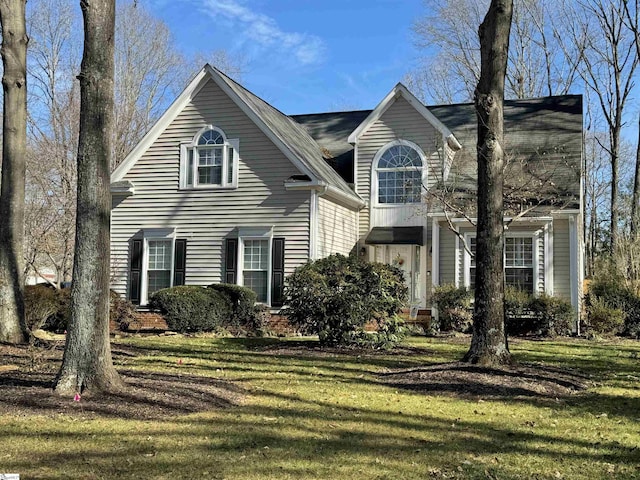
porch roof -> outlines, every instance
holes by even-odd
[[[423,232],[423,226],[410,226],[408,227],[373,227],[365,239],[365,243],[370,245],[383,244],[424,245]]]

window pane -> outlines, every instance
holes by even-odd
[[[378,199],[379,203],[417,203],[421,202],[422,175],[420,170],[399,170],[395,171],[382,171],[378,173],[379,193]]]
[[[534,285],[533,278],[533,268],[505,268],[505,281],[506,285],[514,287],[532,294]]]
[[[224,139],[221,134],[221,133],[215,130],[208,130],[202,134],[198,140],[198,145],[224,144]]]
[[[221,185],[222,173],[222,166],[209,166],[205,167],[198,167],[198,184]]]
[[[169,270],[157,270],[153,271],[148,271],[148,294],[150,295],[155,292],[161,289],[165,288],[169,288],[171,285],[170,281],[171,271]]]
[[[246,271],[243,273],[244,279],[244,286],[249,288],[254,291],[257,295],[257,301],[265,303],[267,302],[267,271]]]
[[[150,240],[148,243],[148,270],[171,270],[171,247],[172,243],[171,240]]]

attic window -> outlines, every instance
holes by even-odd
[[[239,154],[239,141],[235,139],[228,139],[221,129],[209,125],[199,131],[190,143],[181,145],[181,163],[180,187],[184,189],[195,188],[237,188],[237,174]]]
[[[421,202],[421,194],[426,172],[426,164],[424,156],[418,146],[409,141],[398,140],[384,146],[378,153],[373,163],[374,169],[374,180],[377,184],[377,193],[376,198],[379,205],[397,205]]]

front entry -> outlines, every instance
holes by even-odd
[[[389,264],[397,267],[403,271],[405,280],[409,293],[409,297],[410,303],[415,303],[421,301],[420,288],[420,246],[416,245],[375,245],[374,261]]]

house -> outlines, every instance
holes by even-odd
[[[476,119],[472,104],[425,107],[401,84],[396,85],[374,110],[287,116],[208,64],[201,70],[160,119],[112,174],[111,253],[114,289],[144,307],[153,291],[180,284],[206,285],[216,282],[237,283],[255,290],[260,301],[274,308],[281,306],[284,278],[302,263],[334,253],[359,255],[368,259],[396,264],[404,270],[412,305],[429,308],[433,286],[448,283],[472,286],[474,281],[474,226]],[[510,175],[505,197],[510,208],[506,217],[505,266],[507,283],[534,292],[560,295],[570,300],[578,312],[583,274],[581,170],[582,162],[582,97],[565,96],[505,102],[505,126]]]

